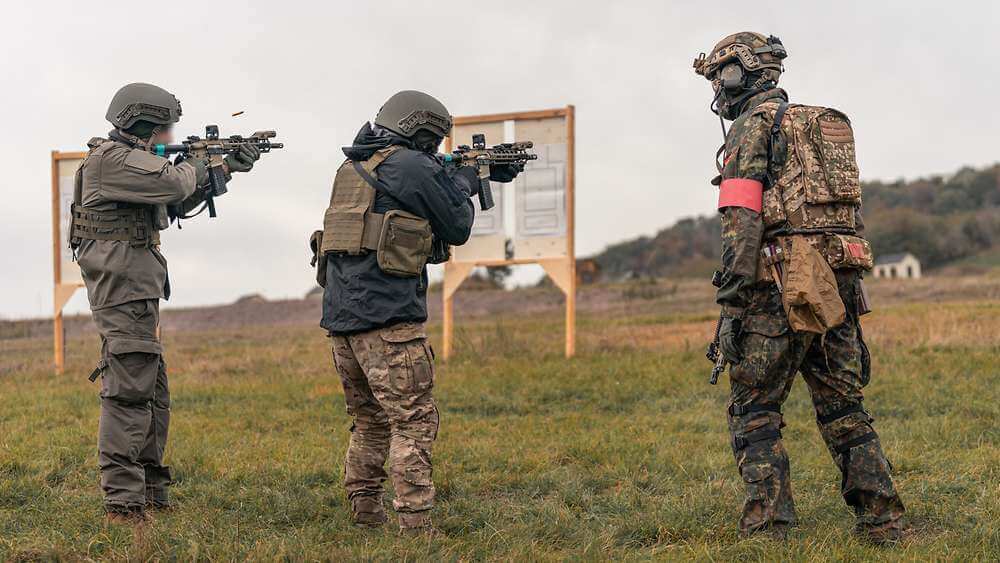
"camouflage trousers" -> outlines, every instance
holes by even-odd
[[[841,473],[841,494],[856,516],[859,530],[875,531],[902,526],[903,507],[890,475],[891,468],[872,425],[874,419],[862,408],[863,388],[870,379],[870,355],[863,340],[858,311],[860,276],[851,270],[837,273],[839,289],[847,310],[847,320],[822,336],[791,332],[776,288],[772,285],[756,289],[742,324],[742,361],[730,368],[731,392],[728,421],[735,458],[747,492],[739,527],[746,534],[772,526],[795,525],[796,517],[791,491],[789,459],[781,439],[782,418],[781,407],[787,398],[797,372],[801,372],[811,394],[820,433]]]
[[[390,327],[357,334],[332,336],[334,361],[343,386],[348,414],[353,417],[350,442],[345,460],[345,487],[349,499],[367,496],[381,499],[383,482],[388,478],[384,466],[388,457],[389,471],[395,493],[393,507],[399,513],[408,515],[428,511],[433,507],[435,492],[432,480],[431,450],[438,431],[439,415],[432,396],[434,381],[433,357],[422,323],[401,323]]]
[[[171,482],[170,470],[163,462],[170,418],[170,400],[166,372],[157,335],[159,316],[158,299],[135,301],[93,311],[93,318],[101,335],[103,355],[98,367],[101,378],[101,411],[99,424],[98,453],[106,510],[116,512],[142,511],[146,505],[163,506],[168,504],[167,488]]]

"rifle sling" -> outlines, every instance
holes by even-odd
[[[377,250],[384,220],[384,214],[375,212],[369,209],[366,214],[362,236],[361,247],[372,251]],[[359,161],[352,161],[352,166],[362,179],[378,192],[388,193],[386,186],[366,171]]]

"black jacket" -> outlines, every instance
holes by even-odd
[[[464,176],[447,172],[440,159],[436,156],[413,150],[409,140],[380,128],[375,132],[367,123],[357,135],[352,146],[343,149],[348,158],[359,161],[366,160],[383,147],[400,144],[404,148],[395,152],[377,168],[377,177],[387,190],[377,190],[373,206],[376,213],[401,209],[429,220],[435,237],[453,245],[465,244],[470,235],[475,211],[470,198],[472,187]],[[346,334],[367,331],[403,322],[424,322],[427,318],[426,293],[428,282],[426,268],[418,278],[405,278],[384,274],[377,265],[375,252],[357,256],[328,255],[321,326],[333,334]]]

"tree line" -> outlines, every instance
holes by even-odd
[[[863,211],[866,237],[870,240],[876,255],[903,252],[910,252],[919,258],[925,267],[932,269],[1000,246],[1000,164],[983,169],[964,168],[949,176],[940,175],[908,181],[882,182],[864,182]],[[703,216],[684,219],[650,237],[646,236],[611,245],[594,257],[606,278],[613,279],[631,276],[675,277],[708,275],[718,265],[720,250],[720,223],[717,216]]]

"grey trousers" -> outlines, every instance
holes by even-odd
[[[170,398],[162,348],[157,336],[159,318],[158,299],[135,301],[112,307],[94,310],[93,316],[102,338],[102,359],[98,367],[101,377],[101,411],[99,429],[98,449],[102,488],[105,496],[105,507],[108,511],[125,512],[142,510],[146,505],[163,506],[168,504],[167,488],[171,482],[170,470],[163,462],[170,417]]]

